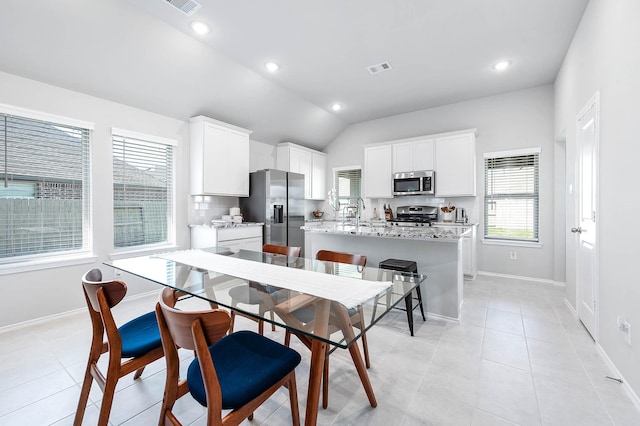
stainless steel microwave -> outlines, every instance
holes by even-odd
[[[435,195],[435,171],[416,171],[412,172],[393,173],[393,195],[396,196],[419,195]]]

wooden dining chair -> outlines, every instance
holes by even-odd
[[[365,255],[354,254],[325,250],[319,250],[316,255],[316,260],[355,265],[365,268],[367,259]],[[362,342],[366,368],[370,368],[370,360],[365,330],[364,315],[362,305],[355,308],[348,309],[349,318],[353,326],[360,329],[362,333]],[[328,408],[328,390],[329,368],[329,356],[332,352],[327,345],[327,351],[325,355],[323,373],[323,407]],[[299,318],[301,322],[306,323],[309,329],[315,315],[311,308],[304,308],[299,311],[293,313],[293,316]],[[285,345],[290,346],[291,331],[287,330],[285,336]],[[336,329],[335,327],[330,327],[330,332]],[[330,317],[330,326],[331,326],[331,319],[332,313]]]
[[[207,408],[207,425],[238,425],[246,419],[252,420],[254,411],[282,386],[288,387],[293,425],[300,425],[295,374],[295,369],[302,359],[297,352],[278,343],[251,331],[241,331],[229,334],[230,316],[227,311],[218,309],[202,311],[185,311],[174,308],[180,291],[165,287],[155,308],[167,362],[165,389],[159,421],[160,425],[170,424],[176,426],[181,424],[172,411],[176,400],[189,392],[196,401]],[[180,359],[177,348],[182,348],[195,351],[196,357],[187,368],[186,379],[179,379]],[[222,410],[232,410],[223,417]]]
[[[81,426],[93,379],[103,392],[98,422],[99,426],[107,425],[117,383],[120,378],[135,371],[134,380],[138,379],[147,365],[163,356],[163,350],[155,313],[151,311],[130,321],[118,328],[112,313],[111,308],[117,305],[126,295],[127,287],[123,281],[103,281],[101,269],[94,268],[86,273],[82,279],[83,290],[92,325],[92,339],[89,356],[74,422],[75,426]],[[106,377],[99,368],[98,363],[101,355],[108,352],[109,356]],[[102,340],[106,333],[106,341]]]
[[[231,306],[236,307],[239,303],[258,306],[258,316],[263,317],[268,311],[273,322],[274,316],[273,310],[276,301],[273,295],[268,288],[257,282],[250,280],[248,286],[243,285],[233,288],[228,292],[231,297]],[[289,257],[299,257],[301,253],[301,247],[276,245],[272,244],[265,244],[262,249],[263,253],[267,253],[281,255]],[[233,332],[236,314],[242,316],[257,322],[259,334],[264,335],[264,321],[248,315],[231,310],[231,321],[230,330]],[[275,331],[275,326],[272,321],[272,331]]]

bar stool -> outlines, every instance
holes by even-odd
[[[413,310],[420,306],[421,315],[424,321],[426,320],[420,286],[419,284],[415,289],[417,297],[409,297],[405,298],[405,309],[397,308],[406,311],[411,336],[414,336],[413,325]],[[403,272],[418,273],[416,261],[411,261],[399,259],[387,259],[379,263],[379,268]],[[414,305],[413,300],[417,300],[418,303]]]

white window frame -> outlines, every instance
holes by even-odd
[[[95,125],[91,122],[5,104],[0,104],[0,113],[31,120],[35,120],[50,123],[55,126],[66,126],[80,128],[88,132],[88,143],[85,163],[87,168],[85,171],[87,179],[84,183],[83,193],[84,201],[82,233],[83,231],[83,243],[81,248],[67,251],[57,251],[4,258],[0,260],[0,275],[32,271],[57,267],[84,264],[94,262],[97,258],[92,252],[92,220],[91,197],[92,180],[91,167],[91,147]]]
[[[543,246],[540,240],[540,178],[541,148],[539,147],[520,149],[485,153],[483,160],[483,234],[482,243],[489,245],[503,245],[510,246],[533,247],[539,248]],[[537,229],[537,239],[526,240],[520,239],[489,237],[487,235],[487,202],[488,204],[486,183],[487,179],[487,173],[486,160],[491,158],[512,157],[523,156],[526,155],[538,155],[538,163],[537,176],[535,176],[537,188],[537,196],[538,204],[534,219],[537,223],[533,226]]]
[[[110,256],[111,260],[125,257],[131,254],[143,254],[155,252],[159,250],[176,248],[176,197],[176,148],[178,144],[177,140],[114,127],[111,132],[111,144],[113,153],[113,142],[115,137],[122,137],[135,140],[160,144],[173,147],[172,158],[172,166],[170,175],[171,193],[172,193],[170,205],[167,212],[167,237],[166,241],[157,243],[138,245],[123,247],[114,247]],[[115,214],[112,224],[112,232],[115,238]],[[112,186],[113,184],[113,175],[112,177]],[[114,205],[111,209],[115,209]]]
[[[361,165],[354,165],[352,166],[342,166],[333,168],[333,174],[332,178],[333,188],[338,192],[338,186],[337,177],[339,172],[343,171],[360,170],[360,198],[363,194],[363,185],[364,179],[362,167]],[[336,215],[343,215],[345,208],[350,205],[341,203],[340,204],[340,209],[336,213]],[[337,194],[338,202],[340,199],[340,194]]]

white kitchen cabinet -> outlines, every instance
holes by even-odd
[[[475,145],[475,131],[448,135],[444,135],[435,137],[435,168],[436,173],[435,180],[436,196],[441,197],[472,196],[476,196],[476,168]]]
[[[323,200],[325,196],[326,160],[326,154],[304,147],[291,143],[285,142],[277,145],[277,154],[276,169],[303,174],[305,177],[305,199]]]
[[[368,146],[364,148],[364,197],[369,198],[392,198],[392,144],[384,145]]]
[[[198,116],[190,119],[190,190],[192,195],[208,195],[249,196],[249,137],[251,131],[203,116]]]
[[[415,171],[434,170],[434,140],[430,138],[406,141],[393,144],[393,162],[392,173]]]
[[[322,153],[314,152],[312,154],[312,174],[311,199],[318,200],[324,200],[326,195],[326,154]]]
[[[262,252],[263,236],[262,226],[219,227],[199,226],[193,226],[191,229],[191,248],[195,249],[218,246],[227,247],[233,249],[244,249]]]

